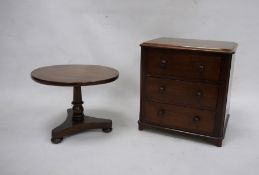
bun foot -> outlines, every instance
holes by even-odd
[[[63,138],[51,138],[51,142],[54,144],[58,144],[62,142]]]
[[[103,128],[102,131],[106,133],[108,133],[112,131],[112,128]]]
[[[140,121],[138,121],[138,129],[141,131],[144,129],[142,123],[141,125]]]
[[[139,123],[138,129],[141,131],[144,129],[142,125],[140,124]]]
[[[213,144],[218,147],[222,147],[222,140],[216,140],[211,142],[213,143]]]

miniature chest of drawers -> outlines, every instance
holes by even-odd
[[[149,127],[170,130],[179,133],[203,138],[218,146],[222,145],[229,116],[228,112],[229,106],[229,92],[231,81],[231,76],[233,61],[233,56],[237,47],[236,43],[232,42],[197,40],[169,38],[158,38],[141,44],[141,86],[139,126],[139,130]]]

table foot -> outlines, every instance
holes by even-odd
[[[57,144],[61,142],[65,136],[67,136],[75,134],[91,129],[102,129],[104,133],[105,132],[107,133],[112,131],[112,120],[108,119],[103,119],[86,116],[85,115],[81,121],[77,121],[73,120],[73,110],[71,109],[67,109],[68,115],[66,119],[63,123],[52,130],[52,137],[51,139],[52,143]]]
[[[110,128],[105,128],[101,129],[104,131],[102,132],[108,133],[112,131],[112,130],[111,126]]]
[[[51,142],[54,144],[58,144],[62,142],[63,138],[51,138]]]

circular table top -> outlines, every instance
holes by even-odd
[[[113,81],[117,79],[119,75],[119,72],[115,69],[103,66],[95,65],[54,65],[52,66],[41,67],[32,71],[31,74],[32,79],[39,83],[46,84],[46,85],[65,86],[83,86],[101,84],[108,83]]]

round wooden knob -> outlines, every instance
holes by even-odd
[[[197,91],[196,92],[196,96],[201,97],[203,94],[203,92],[199,90]]]
[[[193,122],[199,122],[201,120],[199,116],[194,116],[193,118]]]
[[[164,109],[160,109],[159,111],[158,109],[157,115],[159,116],[163,116],[165,114],[165,110]]]
[[[203,65],[199,65],[199,72],[204,72],[205,68],[205,66]]]
[[[160,68],[162,68],[162,69],[166,68],[167,62],[165,59],[162,59],[160,63]]]
[[[164,93],[166,89],[165,86],[160,86],[159,88],[159,92],[162,93]]]

